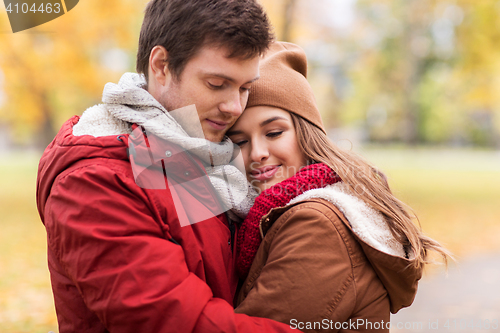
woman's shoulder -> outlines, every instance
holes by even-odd
[[[261,226],[261,230],[262,236],[268,238],[273,237],[279,233],[283,233],[292,228],[293,229],[296,224],[300,224],[300,228],[307,230],[307,234],[321,233],[327,230],[333,230],[337,232],[339,228],[345,229],[348,222],[336,206],[327,200],[320,198],[313,198],[292,203],[284,207],[276,208],[272,210],[262,219]]]
[[[314,199],[322,199],[321,202],[325,205],[325,209],[333,211],[352,232],[364,243],[384,253],[399,257],[406,257],[406,252],[400,241],[396,239],[385,218],[380,212],[374,209],[364,201],[358,197],[348,185],[341,182],[323,188],[310,190],[292,200],[289,205]]]
[[[338,183],[326,187],[307,191],[291,200],[286,206],[272,209],[267,215],[262,218],[261,223],[261,235],[264,236],[272,229],[276,230],[281,228],[285,225],[292,222],[297,219],[298,214],[301,218],[301,223],[309,223],[320,222],[318,226],[327,227],[333,222],[341,222],[349,226],[349,222],[340,209],[338,203],[340,195],[340,201],[345,201],[350,199],[349,195],[345,195],[345,185]]]
[[[271,225],[275,225],[278,220],[283,223],[291,216],[305,210],[313,217],[330,217],[338,220],[342,215],[337,206],[331,199],[332,195],[340,194],[339,189],[343,188],[343,185],[339,184],[335,184],[326,187],[307,191],[291,200],[287,205],[272,209],[263,219],[261,224],[265,227],[270,227]]]
[[[315,248],[329,248],[334,252],[344,255],[352,265],[360,267],[368,262],[386,289],[391,300],[391,310],[394,314],[402,307],[410,305],[415,295],[418,282],[422,275],[422,270],[413,266],[413,260],[406,257],[405,253],[399,254],[391,253],[400,250],[390,245],[395,241],[391,233],[387,237],[385,229],[379,230],[376,222],[370,212],[365,212],[357,206],[347,208],[338,203],[332,202],[332,198],[318,196],[292,202],[287,206],[273,210],[266,218],[268,225],[268,229],[264,239],[267,248],[271,250],[271,243],[286,239],[283,243],[298,242],[304,242],[308,239],[314,239]],[[366,217],[366,221],[356,216],[356,213]],[[397,247],[403,247],[398,242]]]

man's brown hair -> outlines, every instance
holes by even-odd
[[[175,78],[179,78],[187,62],[205,45],[213,45],[227,48],[230,52],[229,57],[248,59],[262,54],[273,40],[273,36],[268,18],[260,4],[255,0],[151,0],[147,6],[139,40],[136,70],[148,77],[149,58],[152,49],[158,45],[165,47],[168,52],[168,68]]]

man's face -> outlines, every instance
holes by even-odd
[[[186,65],[178,80],[172,78],[163,88],[159,97],[159,102],[169,111],[195,104],[197,110],[202,129],[206,139],[213,142],[220,142],[229,128],[234,124],[245,108],[251,83],[257,79],[259,74],[258,68],[259,62],[259,56],[250,59],[228,58],[229,51],[225,48],[210,46],[204,46]]]

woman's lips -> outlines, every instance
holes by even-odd
[[[250,172],[250,177],[251,177],[259,181],[264,181],[273,177],[279,169],[281,165],[276,165],[278,166],[274,166],[257,169]]]
[[[215,129],[219,131],[222,130],[226,129],[228,124],[225,122],[219,121],[215,121],[207,119],[205,120]]]

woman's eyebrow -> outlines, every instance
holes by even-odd
[[[274,121],[279,120],[288,120],[285,118],[280,116],[277,116],[273,117],[263,121],[259,124],[260,126],[261,127],[262,127]]]
[[[244,133],[241,131],[235,130],[231,131],[231,130],[227,132],[226,135],[227,136],[235,135]]]
[[[262,127],[274,121],[279,120],[288,120],[285,118],[280,116],[276,116],[265,120],[260,123],[259,126]],[[243,132],[239,130],[231,130],[226,133],[226,136],[236,135],[241,134],[243,134]]]

